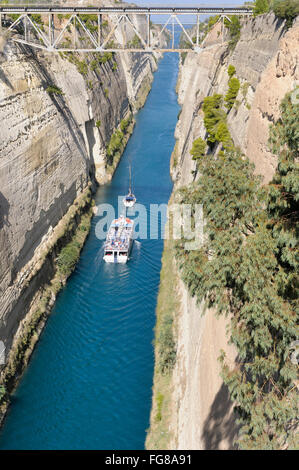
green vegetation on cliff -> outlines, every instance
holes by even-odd
[[[254,7],[253,11],[255,16],[267,13],[272,10],[276,16],[276,17],[281,19],[286,20],[286,24],[287,28],[291,27],[294,20],[299,14],[299,4],[298,0],[255,0],[253,5]]]
[[[241,25],[240,20],[238,16],[230,16],[229,19],[225,18],[224,23],[225,25],[228,29],[230,37],[229,45],[230,49],[234,49],[240,38],[241,32]]]
[[[116,129],[112,135],[108,144],[106,148],[107,162],[107,166],[113,168],[117,164],[122,153],[133,130],[134,124],[135,122],[131,113],[127,118],[123,119],[120,124],[120,129]]]
[[[274,0],[273,7],[272,7],[275,14],[278,18],[285,19],[287,27],[291,27],[294,19],[299,15],[299,5],[298,0]]]
[[[219,94],[215,94],[212,96],[205,97],[202,108],[204,115],[204,123],[208,136],[207,141],[209,145],[213,145],[216,141],[216,136],[219,124],[226,122],[226,112],[222,108],[223,96]]]
[[[298,337],[298,287],[299,283],[298,230],[299,174],[298,159],[299,137],[298,132],[299,106],[288,94],[281,104],[281,118],[270,128],[270,149],[278,158],[278,165],[273,180],[265,188],[254,174],[254,168],[247,158],[232,146],[221,151],[216,155],[205,155],[197,161],[200,176],[197,182],[181,191],[181,202],[192,204],[203,204],[206,239],[200,250],[186,251],[184,241],[177,242],[176,252],[183,279],[192,293],[200,301],[204,298],[207,305],[216,307],[218,314],[231,314],[230,337],[238,352],[238,359],[233,369],[227,364],[224,353],[220,358],[223,378],[229,389],[241,426],[238,442],[240,449],[267,449],[298,448],[298,434],[294,433],[298,425],[298,393],[296,385],[298,366],[291,359],[292,342]]]
[[[233,65],[229,65],[228,70],[229,79],[230,78],[234,77],[233,76],[236,72],[236,70],[234,66]]]
[[[207,144],[206,143],[202,138],[197,138],[193,143],[193,144],[192,148],[190,152],[193,160],[196,160],[203,157],[205,154],[207,148]]]
[[[229,88],[225,96],[225,106],[230,110],[234,104],[240,88],[240,83],[238,79],[239,78],[233,77],[228,81]]]
[[[51,95],[62,95],[63,93],[61,89],[57,86],[52,84],[53,85],[49,85],[46,89],[46,92]]]
[[[123,142],[124,135],[122,131],[120,130],[116,130],[112,135],[110,140],[107,146],[107,156],[108,158],[113,160],[113,156],[120,150]]]

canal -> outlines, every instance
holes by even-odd
[[[96,237],[96,228],[99,218],[94,216],[90,233],[75,271],[60,294],[30,363],[12,399],[12,404],[0,435],[0,449],[143,449],[150,415],[154,359],[153,345],[156,303],[159,285],[163,239],[135,241],[130,262],[126,265],[108,265],[103,262],[103,241]],[[111,183],[98,189],[96,196],[97,205],[107,203],[117,207],[118,196],[127,193],[129,178],[128,162],[132,160],[134,192],[139,203],[145,205],[167,203],[172,189],[169,173],[170,156],[174,146],[174,131],[179,110],[175,91],[178,68],[178,55],[171,53],[164,56],[155,75],[153,86],[145,106],[138,114],[135,129]]]

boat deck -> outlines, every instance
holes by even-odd
[[[104,247],[105,251],[128,251],[130,247],[130,244],[133,232],[133,222],[129,219],[118,219],[113,221],[109,229]]]

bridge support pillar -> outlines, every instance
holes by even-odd
[[[150,13],[148,13],[147,16],[147,47],[150,48],[150,20],[151,22],[150,17]]]
[[[27,14],[23,20],[24,30],[24,34],[25,40],[27,43],[28,39],[28,31],[27,18]]]
[[[99,49],[101,47],[102,35],[102,14],[98,14],[98,45]]]
[[[53,45],[54,43],[54,29],[55,31],[54,22],[54,16],[53,14],[49,14],[49,39],[50,49]]]
[[[196,47],[200,46],[199,45],[199,32],[200,20],[200,16],[201,15],[197,14],[197,24],[196,39]]]

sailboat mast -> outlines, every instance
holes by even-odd
[[[131,167],[131,162],[129,165],[129,179],[130,177],[129,182],[129,194],[131,194],[132,190],[132,182]]]

